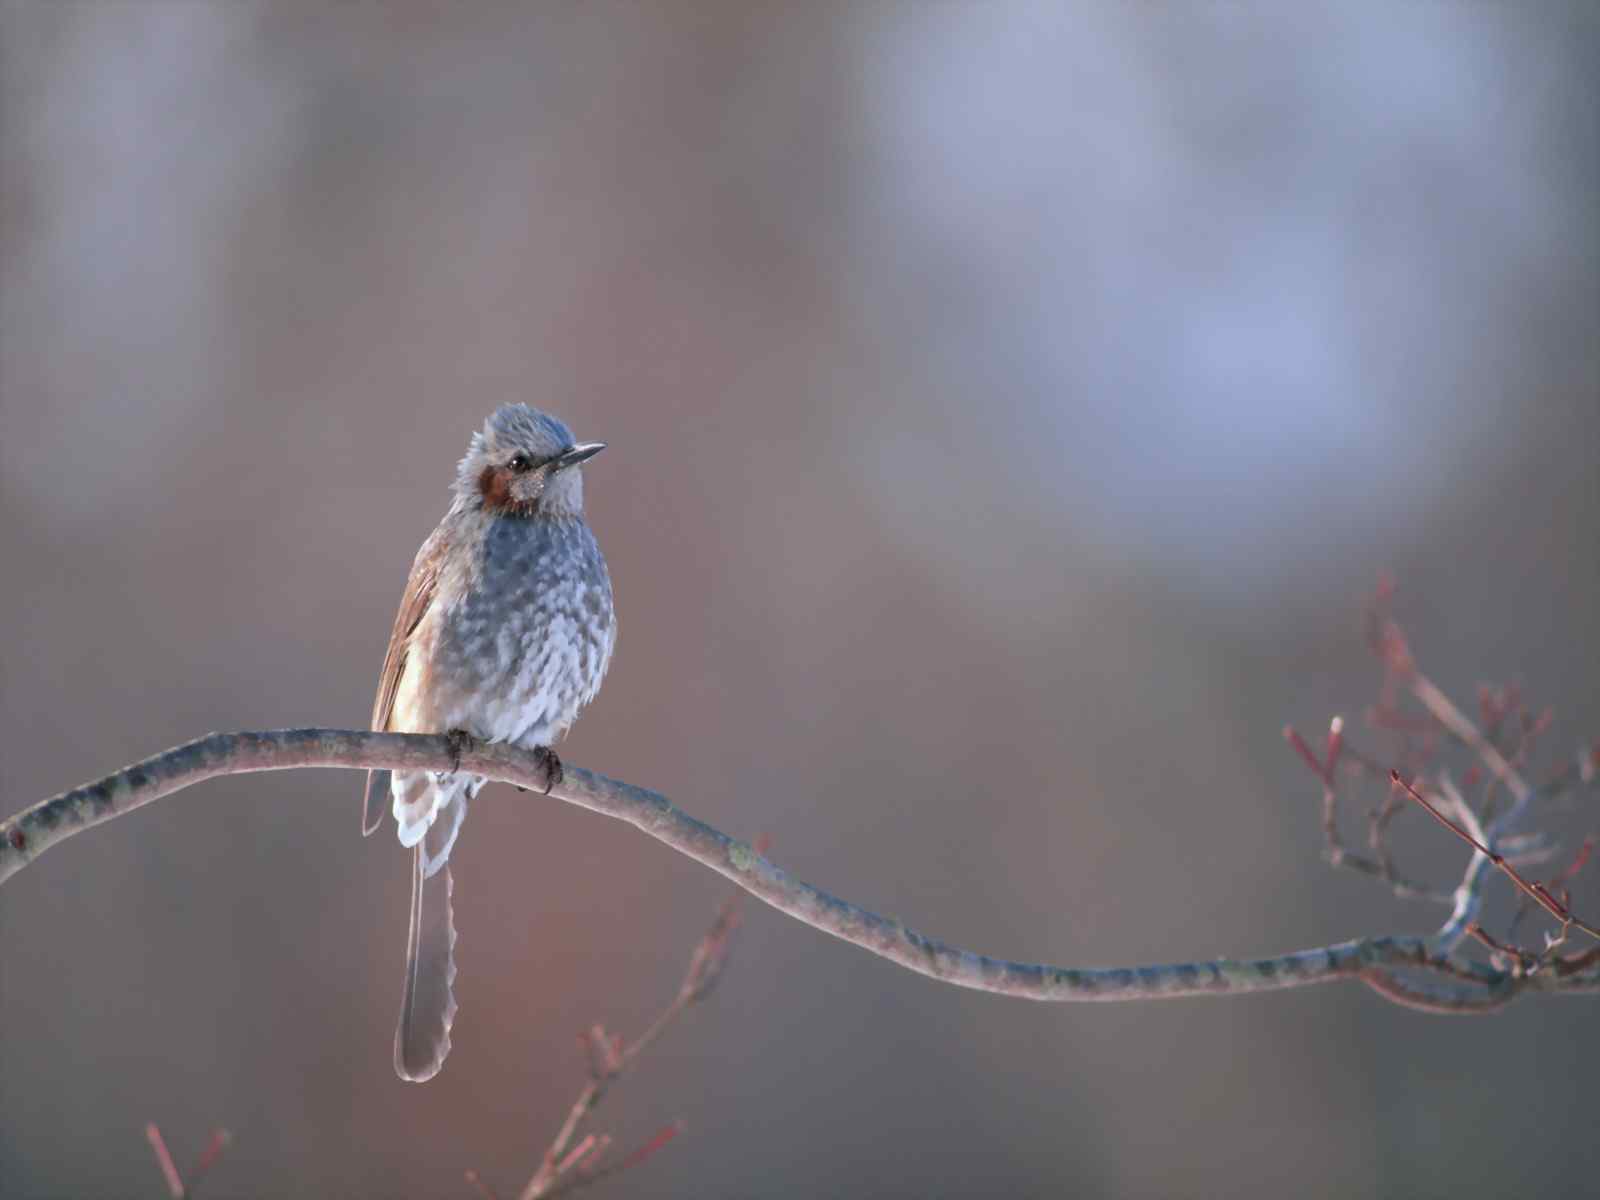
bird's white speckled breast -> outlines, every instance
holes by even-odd
[[[412,710],[405,715],[433,730],[462,729],[487,740],[546,746],[557,740],[597,691],[612,654],[616,630],[609,574],[592,533],[580,518],[525,518],[474,514],[464,523],[478,526],[456,545],[476,546],[475,552],[461,555],[442,576],[435,603],[413,640],[414,657],[395,704]]]

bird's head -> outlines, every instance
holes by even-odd
[[[486,512],[525,517],[579,516],[582,512],[582,480],[578,466],[604,448],[604,442],[576,443],[567,427],[556,418],[520,403],[503,405],[486,422],[482,432],[474,434],[467,452],[459,465],[455,488],[458,503],[482,507]]]

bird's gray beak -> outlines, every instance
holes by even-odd
[[[550,465],[553,471],[564,469],[586,461],[606,448],[606,443],[600,442],[576,444],[552,459]]]

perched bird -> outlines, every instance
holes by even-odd
[[[451,507],[416,555],[389,641],[371,721],[375,730],[440,733],[519,745],[541,753],[552,782],[560,778],[560,762],[549,749],[596,694],[612,654],[616,629],[607,565],[583,516],[580,465],[604,448],[604,443],[576,443],[564,423],[524,404],[507,404],[492,414],[458,466]],[[390,800],[402,846],[415,849],[405,987],[393,1051],[399,1077],[420,1082],[436,1074],[448,1052],[455,1009],[450,854],[469,804],[485,780],[457,772],[372,772],[368,776],[362,832],[374,833]]]

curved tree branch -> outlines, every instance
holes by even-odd
[[[957,986],[1038,1001],[1109,1001],[1273,991],[1356,978],[1391,1000],[1433,1012],[1482,1012],[1498,1008],[1525,991],[1574,993],[1600,991],[1600,970],[1511,972],[1455,957],[1433,937],[1374,937],[1260,959],[1211,961],[1122,968],[1071,968],[1006,961],[960,949],[830,895],[788,874],[750,847],[681,811],[665,796],[569,765],[550,796],[629,823],[797,920],[911,970]],[[262,732],[213,733],[33,806],[0,823],[0,884],[46,850],[85,829],[121,816],[173,792],[218,776],[303,767],[448,771],[458,769],[542,792],[546,783],[545,766],[531,753],[507,745],[473,744],[457,755],[445,736],[310,728]],[[1425,984],[1403,981],[1396,969],[1429,976]]]

